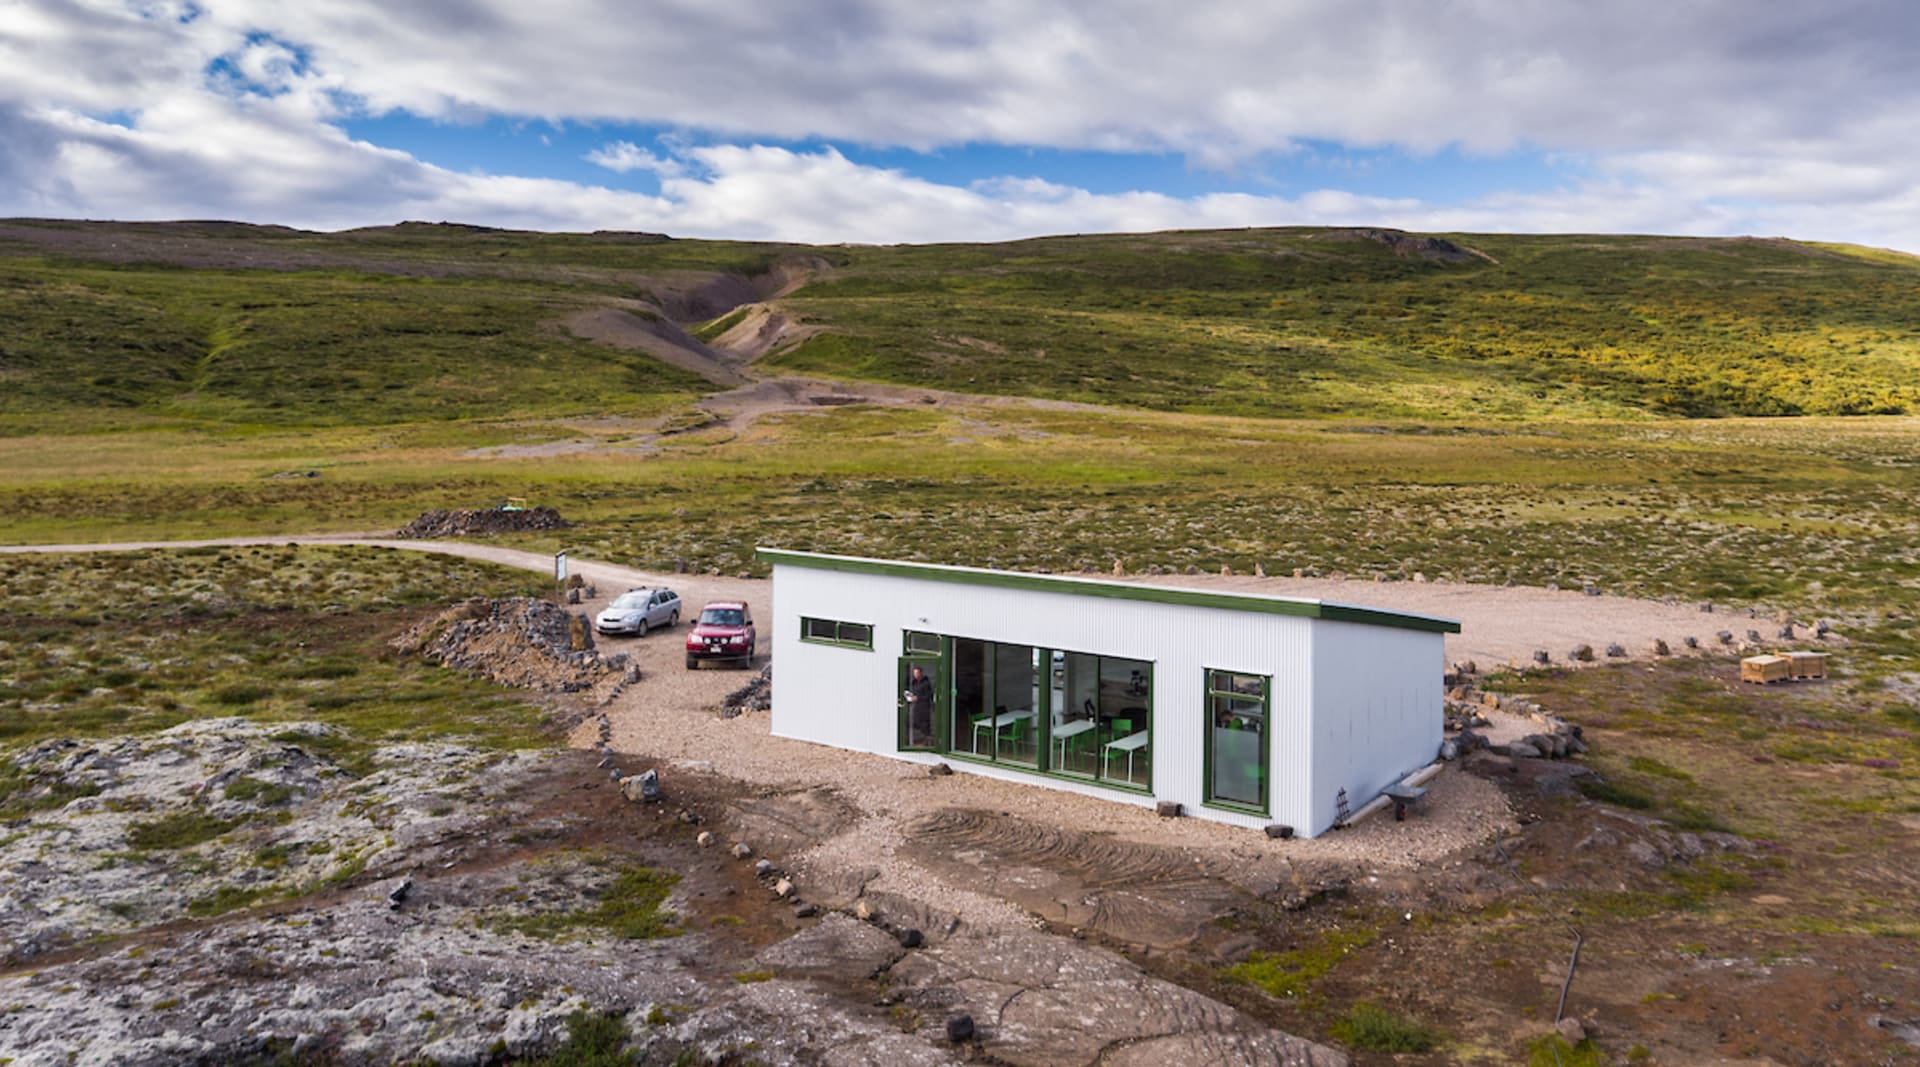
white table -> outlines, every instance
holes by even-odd
[[[1057,768],[1065,762],[1066,743],[1068,739],[1094,729],[1097,724],[1093,719],[1082,719],[1065,723],[1055,728],[1050,735],[1059,747],[1060,755],[1058,762],[1053,765]]]
[[[1144,730],[1105,744],[1107,758],[1110,760],[1123,751],[1127,754],[1128,764],[1128,781],[1132,782],[1132,770],[1134,753],[1146,745],[1149,740],[1150,731]]]
[[[1016,709],[995,715],[990,718],[983,718],[974,721],[973,753],[979,753],[980,731],[990,728],[997,733],[1000,729],[1018,722],[1034,719],[1034,712],[1030,709]]]

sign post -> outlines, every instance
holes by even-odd
[[[567,576],[567,553],[563,550],[555,554],[554,561],[554,576],[556,584],[556,602],[564,604],[565,600],[565,583]]]

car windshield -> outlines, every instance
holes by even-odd
[[[744,624],[744,613],[741,609],[733,608],[709,608],[702,611],[699,622],[703,624],[723,626],[740,626]]]
[[[649,590],[634,590],[621,595],[610,606],[617,609],[638,609],[647,606],[651,594]]]

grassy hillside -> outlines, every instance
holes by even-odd
[[[617,301],[644,301],[712,340],[751,291],[742,280],[799,255],[833,268],[780,303],[824,332],[773,353],[767,369],[1186,412],[1267,416],[1450,419],[1906,413],[1920,410],[1920,260],[1861,249],[1780,241],[1558,236],[1414,238],[1394,232],[1290,229],[1052,238],[992,245],[831,248],[673,240],[649,234],[535,234],[423,223],[327,235],[221,223],[100,224],[0,221],[0,432],[93,427],[155,419],[300,425],[665,408],[705,388],[698,379],[641,355],[579,340],[556,324],[567,312]]]
[[[1420,250],[1396,235],[1346,231],[1273,230],[1059,238],[986,246],[944,246],[865,251],[829,281],[809,286],[787,303],[833,330],[775,358],[776,365],[798,371],[1187,411],[1312,417],[1355,414],[1422,418],[1665,415],[1690,416],[1903,413],[1920,407],[1920,260],[1778,241],[1600,237],[1457,236]]]
[[[639,353],[579,340],[558,324],[565,313],[619,299],[673,304],[672,285],[687,271],[751,273],[767,269],[780,250],[769,246],[670,241],[645,235],[533,235],[429,225],[330,235],[226,224],[124,225],[0,223],[0,427],[25,432],[131,424],[153,419],[277,425],[380,424],[564,411],[655,411],[684,401],[708,387],[701,379]]]

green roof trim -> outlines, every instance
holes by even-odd
[[[870,574],[1069,595],[1203,607],[1259,613],[1297,616],[1438,633],[1461,633],[1461,623],[1457,620],[1309,599],[1245,593],[1228,593],[1127,583],[1107,580],[824,554],[758,547],[755,556],[762,562],[849,573]]]

